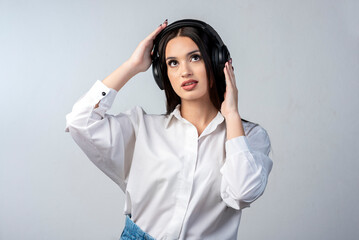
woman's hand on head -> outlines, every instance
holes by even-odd
[[[128,60],[128,61],[137,73],[140,72],[145,72],[150,67],[152,62],[152,58],[151,58],[153,46],[153,42],[157,35],[166,27],[168,23],[167,18],[162,25],[159,26],[150,34],[144,39],[141,41],[131,56]]]
[[[221,108],[221,112],[225,119],[232,116],[236,116],[239,115],[238,108],[238,90],[236,86],[236,81],[234,73],[234,69],[232,65],[232,59],[230,59],[225,65],[224,70],[226,85],[226,91],[224,95],[224,100],[222,103]]]

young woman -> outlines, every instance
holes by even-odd
[[[141,42],[128,60],[102,81],[97,80],[90,90],[80,99],[74,105],[71,113],[66,116],[67,122],[66,129],[92,162],[121,187],[125,195],[125,206],[126,224],[120,239],[214,239],[236,240],[242,210],[263,194],[272,165],[272,161],[268,156],[270,149],[270,142],[267,132],[260,125],[241,119],[238,109],[238,93],[231,60],[228,51],[213,28],[201,21],[186,19],[168,25],[167,20]],[[140,107],[134,107],[126,112],[115,115],[107,114],[119,90],[137,73],[146,71],[152,64],[155,80],[160,88],[164,88],[167,100],[167,113],[162,115],[148,114]]]

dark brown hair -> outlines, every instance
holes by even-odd
[[[182,27],[169,32],[162,37],[159,43],[159,47],[160,65],[161,73],[163,77],[163,83],[166,97],[167,101],[167,113],[165,114],[170,114],[181,101],[180,97],[174,91],[168,77],[167,72],[167,67],[165,59],[165,53],[166,47],[169,41],[174,38],[178,36],[189,37],[195,42],[198,47],[204,61],[208,80],[208,86],[213,85],[209,89],[209,93],[211,101],[216,108],[220,111],[221,105],[224,99],[224,91],[217,90],[216,82],[216,78],[221,77],[224,79],[219,79],[225,81],[224,76],[214,76],[213,64],[211,58],[212,54],[213,44],[208,35],[203,31],[197,28],[193,27]]]

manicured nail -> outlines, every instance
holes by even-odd
[[[231,59],[230,57],[229,62],[232,63],[232,58]]]

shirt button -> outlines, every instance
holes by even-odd
[[[107,94],[104,92],[102,92],[102,95],[105,96]]]

